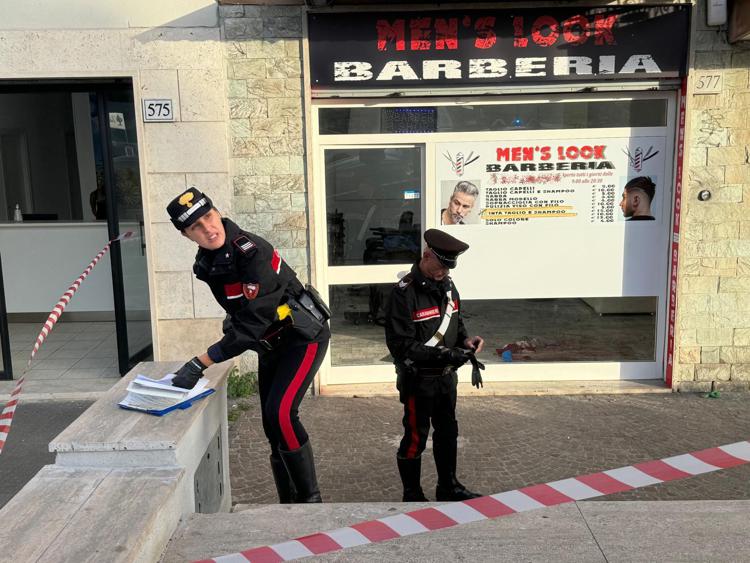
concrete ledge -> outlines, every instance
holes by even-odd
[[[493,382],[485,382],[483,388],[476,389],[468,383],[463,382],[459,383],[458,390],[459,396],[505,396],[613,394],[669,393],[673,391],[661,380],[600,380],[594,381],[583,380],[579,381],[531,381]],[[350,397],[385,396],[394,396],[398,394],[394,383],[339,385],[326,385],[320,387],[320,394],[326,396],[346,396]]]

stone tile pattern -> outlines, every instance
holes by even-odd
[[[720,399],[706,399],[698,394],[533,396],[525,397],[459,397],[457,406],[459,427],[458,479],[468,487],[485,495],[688,452],[747,439],[750,416],[745,393],[724,393]],[[395,397],[344,398],[315,396],[304,399],[299,414],[312,440],[321,492],[326,502],[399,502],[402,491],[394,458],[402,432],[403,407]],[[268,459],[270,449],[262,431],[259,403],[255,397],[246,400],[240,418],[230,425],[230,469],[233,503],[261,504],[277,502]],[[750,499],[750,465],[610,496],[602,500],[697,500]],[[428,498],[434,500],[436,478],[430,440],[422,461],[422,484]]]
[[[217,18],[214,27],[141,30],[133,33],[133,47],[127,64],[135,65],[139,82],[136,103],[138,107],[141,98],[172,98],[176,121],[169,123],[144,123],[144,143],[146,177],[143,182],[149,222],[147,233],[151,245],[149,258],[153,272],[159,357],[162,361],[186,359],[200,352],[220,335],[220,319],[224,315],[207,290],[194,284],[191,270],[196,247],[176,231],[169,221],[165,208],[169,201],[190,186],[195,186],[210,194],[216,206],[229,215],[232,209],[227,152],[228,143],[226,117],[228,113],[225,80],[225,57]]]
[[[683,185],[675,357],[674,387],[688,391],[706,391],[712,389],[750,389],[750,113],[750,50],[742,43],[731,45],[726,42],[726,32],[705,26],[704,3],[698,3],[697,30],[694,39],[695,51],[694,70],[715,72],[722,75],[723,89],[720,94],[696,95],[690,91],[688,101],[685,181]],[[698,201],[697,194],[704,189],[711,190],[712,198],[705,202]]]
[[[304,283],[308,278],[308,225],[305,182],[301,45],[302,25],[304,12],[301,7],[287,6],[220,6],[221,29],[226,51],[229,117],[230,173],[233,192],[233,212],[238,225],[271,241]]]

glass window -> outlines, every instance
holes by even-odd
[[[609,297],[605,298],[569,298],[490,300],[461,300],[462,313],[469,335],[481,335],[485,341],[485,349],[479,356],[485,363],[516,362],[597,362],[654,361],[656,334],[656,297]]]
[[[412,263],[420,254],[422,173],[421,148],[367,148],[362,149],[330,149],[325,151],[325,164],[329,265],[369,265],[391,263]]]
[[[384,328],[387,303],[391,291],[395,284],[387,283],[383,284],[330,285],[331,329],[332,333],[331,356],[333,366],[386,364],[391,364],[392,360],[386,345]]]
[[[459,105],[414,107],[320,108],[319,113],[319,127],[321,135],[464,132],[483,131],[575,129],[626,127],[658,127],[666,125],[667,99],[644,100],[593,101],[552,103],[548,102],[488,105]]]
[[[462,313],[469,335],[481,335],[485,341],[485,348],[479,359],[488,364],[530,362],[623,362],[655,360],[657,297],[611,297],[606,298],[565,298],[497,300],[461,300]],[[385,340],[384,324],[387,301],[394,284],[358,284],[330,286],[332,343],[331,347],[332,365],[380,365],[392,362]]]

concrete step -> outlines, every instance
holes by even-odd
[[[673,392],[663,380],[601,380],[539,381],[485,381],[482,388],[476,389],[468,382],[458,382],[458,392],[459,396],[516,396],[604,394],[618,395],[627,394],[668,394]],[[321,389],[321,394],[325,396],[363,397],[372,396],[398,396],[394,381],[384,383],[328,385]]]
[[[620,502],[590,501],[562,505],[458,526],[379,543],[360,546],[319,556],[318,561],[401,561],[416,562],[455,561],[594,562],[617,561],[750,561],[750,537],[747,532],[747,523],[750,516],[750,501],[680,501]],[[175,532],[161,561],[167,563],[200,560],[285,541],[298,537],[438,504],[433,503],[351,503],[346,504],[294,505],[247,505],[235,507],[236,512],[231,514],[191,515]]]
[[[160,552],[171,531],[159,515],[170,506],[178,504],[175,493],[183,473],[181,468],[165,469],[148,468],[138,469],[67,468],[47,465],[0,510],[0,561],[70,562],[99,561],[123,562],[147,560],[151,554]],[[170,510],[177,512],[176,506]]]

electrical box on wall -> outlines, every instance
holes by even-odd
[[[727,4],[728,0],[706,0],[707,6],[706,24],[709,26],[718,26],[725,25],[727,21]]]

